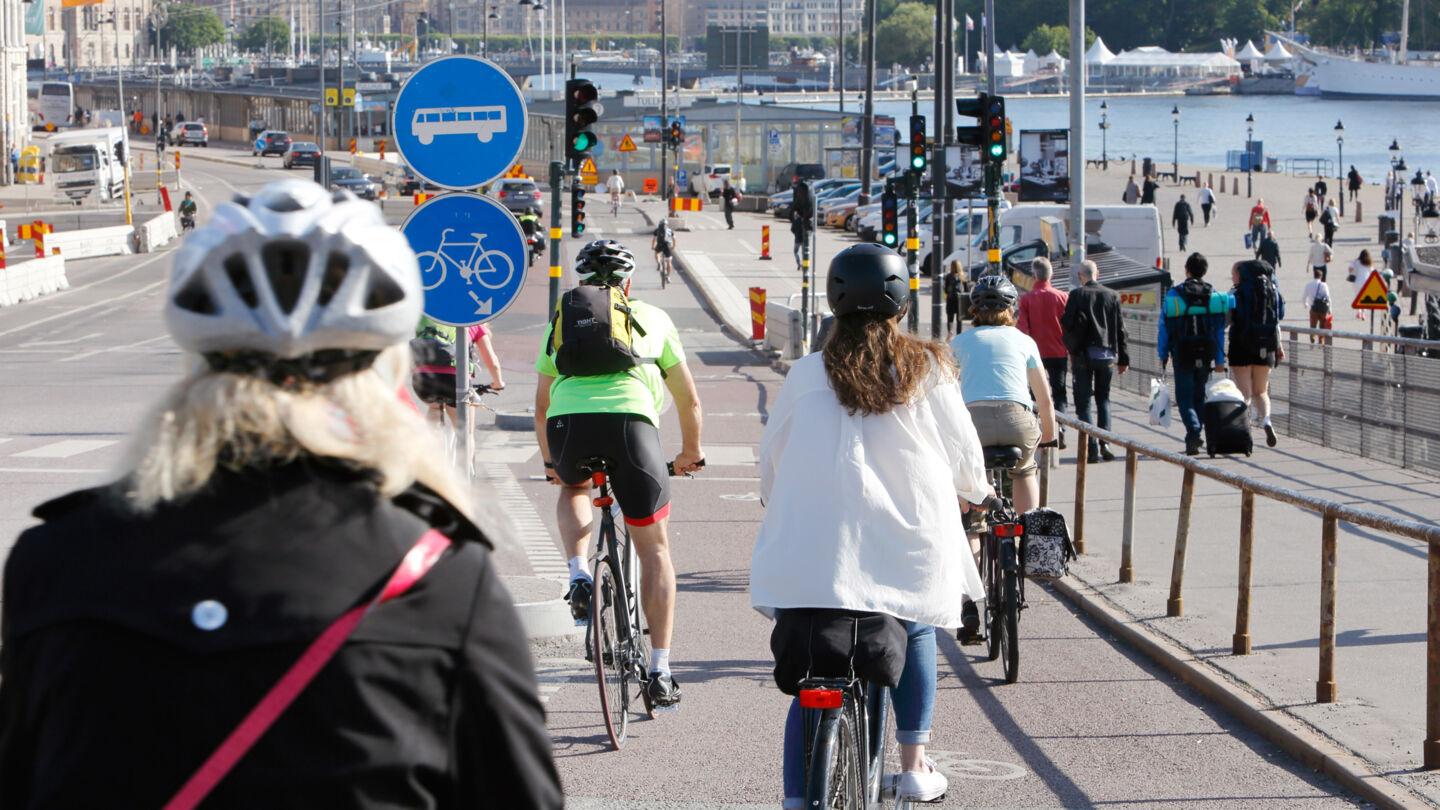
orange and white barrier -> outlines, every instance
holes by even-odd
[[[751,308],[752,332],[752,340],[761,341],[765,340],[766,322],[766,289],[758,287],[750,287],[749,293]]]
[[[702,202],[701,198],[687,198],[677,197],[671,200],[671,212],[688,211],[702,211]]]
[[[771,228],[768,224],[762,227],[762,248],[759,260],[771,260],[770,249],[770,232]]]

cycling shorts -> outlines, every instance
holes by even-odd
[[[673,256],[672,248],[669,243],[662,243],[656,247],[655,251],[657,255],[661,255],[667,257]]]
[[[556,476],[567,485],[580,485],[589,475],[576,466],[579,462],[596,456],[610,461],[609,482],[628,524],[640,526],[649,525],[669,516],[669,478],[657,428],[642,415],[627,413],[576,413],[548,418],[546,424],[547,439]]]

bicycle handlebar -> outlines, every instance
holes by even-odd
[[[674,462],[667,462],[667,468],[668,474],[672,477],[676,476],[677,474],[674,467]],[[706,460],[702,458],[695,462],[696,468],[704,468],[706,465]],[[684,473],[688,477],[693,477],[693,473]]]

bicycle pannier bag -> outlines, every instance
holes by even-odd
[[[888,615],[841,610],[800,608],[780,610],[769,642],[775,659],[774,680],[784,694],[797,696],[799,682],[807,678],[843,678],[852,676],[891,688],[897,687],[904,666],[908,639],[903,624],[897,619]]]
[[[1033,579],[1051,581],[1059,579],[1068,573],[1067,562],[1076,556],[1069,535],[1064,516],[1057,511],[1046,508],[1037,508],[1024,513],[1020,518],[1023,527],[1022,542],[1022,553],[1025,577]]]
[[[425,403],[456,406],[455,346],[449,336],[432,327],[421,328],[417,336],[410,341],[414,370],[412,377],[412,386],[418,398]]]
[[[655,362],[655,358],[644,358],[635,351],[633,344],[635,336],[645,336],[645,330],[633,317],[631,308],[624,294],[617,286],[580,286],[565,293],[561,298],[554,317],[551,344],[557,370],[564,376],[594,376],[626,372],[647,362]]]

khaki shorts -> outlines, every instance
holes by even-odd
[[[1024,477],[1034,475],[1038,472],[1035,453],[1040,437],[1040,429],[1036,415],[1028,406],[1009,401],[977,401],[967,405],[974,425],[982,446],[1017,446],[1023,450],[1022,458],[1014,470],[1008,472],[1011,477]]]

